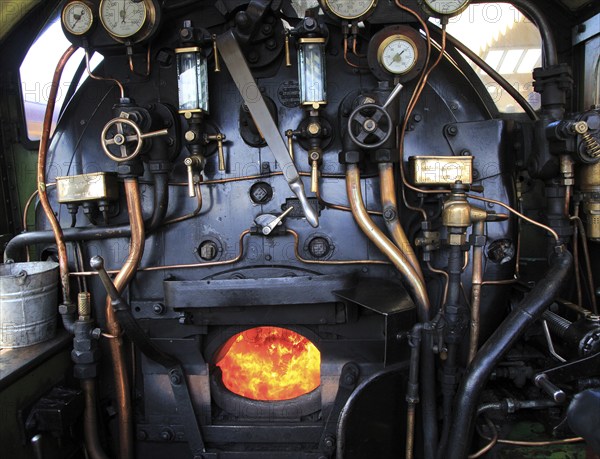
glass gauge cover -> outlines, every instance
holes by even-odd
[[[342,19],[350,20],[357,19],[369,13],[376,4],[376,0],[324,0],[324,10],[328,11],[332,14]]]
[[[393,74],[400,75],[405,73],[413,68],[417,60],[417,52],[415,44],[409,38],[402,35],[392,35],[381,43],[378,53],[378,59],[383,68]]]
[[[108,33],[115,37],[122,38],[126,38],[131,37],[140,31],[146,22],[147,12],[145,1],[121,0],[102,0],[100,6],[100,18],[104,27]]]
[[[93,22],[93,13],[91,8],[85,3],[81,1],[74,1],[65,5],[62,14],[62,22],[66,31],[74,35],[82,35],[87,33],[91,29]]]
[[[439,16],[447,16],[459,14],[461,12],[468,6],[470,0],[422,0],[422,3],[426,10],[434,15]]]

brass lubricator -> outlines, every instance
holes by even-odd
[[[317,194],[320,173],[319,169],[322,163],[323,149],[331,137],[331,133],[327,123],[319,114],[320,107],[327,104],[326,71],[326,61],[325,50],[327,30],[316,18],[312,16],[312,12],[307,11],[306,16],[298,27],[287,32],[285,36],[286,66],[291,66],[289,47],[290,37],[295,37],[298,50],[298,67],[301,105],[307,109],[308,116],[296,130],[287,130],[288,150],[291,158],[294,159],[293,137],[297,137],[303,141],[303,146],[308,150],[308,160],[311,171],[311,191]]]

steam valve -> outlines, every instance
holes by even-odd
[[[218,169],[223,172],[226,170],[225,159],[224,154],[223,143],[226,139],[225,135],[221,133],[219,133],[212,135],[205,135],[205,142],[208,143],[211,141],[216,141],[218,148]]]
[[[164,129],[147,133],[142,133],[138,125],[133,121],[129,119],[127,113],[122,113],[121,117],[113,119],[106,124],[101,134],[101,145],[106,155],[113,160],[117,162],[122,162],[131,160],[138,156],[142,150],[144,145],[144,140],[154,137],[169,135],[168,129]],[[115,147],[118,148],[120,156],[110,150]]]
[[[199,181],[199,175],[204,165],[204,159],[197,155],[193,155],[188,157],[184,160],[184,164],[187,170],[188,184],[188,193],[189,197],[196,197],[196,191],[195,186]]]

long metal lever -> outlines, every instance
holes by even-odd
[[[113,302],[118,301],[122,301],[121,295],[119,293],[117,289],[104,267],[104,259],[100,256],[95,256],[90,259],[90,266],[97,272],[102,283],[105,289]]]
[[[314,227],[318,227],[318,213],[309,203],[304,189],[304,185],[293,161],[290,156],[287,146],[268,108],[252,74],[232,30],[218,36],[216,40],[219,51],[237,87],[253,118],[258,129],[262,134],[279,165],[291,189],[299,200],[307,221]]]
[[[386,109],[400,93],[404,86],[400,83],[398,83],[384,104],[382,108]]]

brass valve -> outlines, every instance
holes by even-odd
[[[448,241],[450,245],[464,245],[466,242],[466,229],[475,223],[486,221],[502,221],[509,217],[504,214],[497,214],[494,212],[489,212],[482,208],[473,205],[468,201],[466,193],[469,187],[458,180],[452,187],[451,193],[448,199],[443,206],[442,217],[443,225],[449,229],[449,237]]]
[[[188,186],[188,193],[189,197],[196,197],[196,192],[195,185],[199,182],[200,178],[200,174],[203,169],[205,160],[198,155],[193,155],[188,157],[184,159],[184,164],[187,170]]]
[[[293,139],[294,134],[295,134],[293,130],[289,129],[290,130],[287,130],[285,134],[287,138],[288,146],[288,151],[290,156],[293,161],[294,159]]]
[[[213,141],[217,141],[218,151],[218,169],[222,172],[226,170],[225,159],[224,154],[223,143],[226,139],[225,135],[221,133],[219,133],[212,135],[206,135],[205,138],[207,142]]]
[[[322,155],[320,150],[315,149],[309,152],[309,159],[311,166],[311,192],[318,193],[318,187],[320,171],[319,170],[319,166],[322,160]]]

